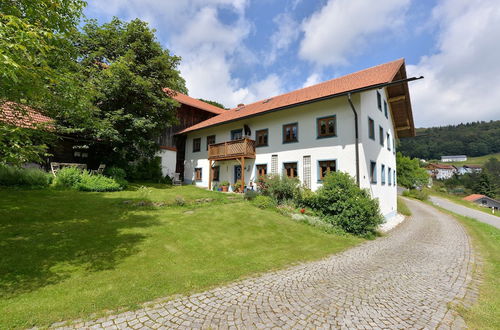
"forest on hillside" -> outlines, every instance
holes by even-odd
[[[416,133],[416,137],[400,139],[398,151],[407,156],[425,159],[439,159],[443,155],[466,155],[469,157],[481,156],[500,152],[500,120],[486,122],[477,122],[439,127],[425,128],[419,128]]]

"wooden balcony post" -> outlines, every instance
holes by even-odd
[[[246,188],[245,187],[245,157],[241,157],[241,173],[242,189]]]
[[[208,190],[211,190],[212,182],[212,170],[213,172],[212,165],[212,160],[209,160],[209,175]]]

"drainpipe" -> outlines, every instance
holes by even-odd
[[[358,125],[358,118],[357,113],[352,101],[351,97],[351,93],[348,93],[348,101],[353,112],[354,116],[355,139],[356,167],[356,181],[359,188],[360,186],[360,179],[359,160],[359,146]]]

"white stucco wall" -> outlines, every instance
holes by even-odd
[[[165,175],[169,175],[171,178],[174,175],[176,167],[176,151],[170,150],[162,149],[158,151],[157,156],[161,157],[161,163],[162,173],[165,177]]]
[[[202,168],[202,180],[195,182],[197,186],[208,187],[209,167],[206,137],[215,134],[217,143],[231,140],[231,130],[240,129],[245,124],[251,128],[251,139],[255,139],[255,130],[268,129],[268,147],[256,147],[256,159],[245,159],[245,180],[247,185],[256,179],[256,164],[267,164],[267,171],[271,174],[271,163],[272,155],[278,155],[278,170],[283,171],[283,162],[297,162],[298,177],[302,180],[303,172],[303,156],[311,156],[311,189],[315,190],[322,185],[319,179],[319,161],[328,160],[336,160],[337,170],[346,172],[355,177],[356,173],[355,160],[355,150],[354,117],[346,97],[340,97],[271,113],[193,132],[187,135],[184,179],[188,184],[194,181],[194,168]],[[376,91],[372,91],[353,96],[353,101],[358,112],[360,143],[360,187],[369,189],[372,195],[380,201],[382,215],[391,216],[396,212],[396,185],[381,184],[379,164],[384,163],[387,168],[395,169],[395,155],[392,147],[393,127],[390,115],[388,120],[377,108]],[[335,115],[337,124],[337,137],[317,138],[317,118]],[[239,163],[235,161],[219,161],[215,164],[220,166],[220,181],[227,180],[234,184],[234,166]],[[298,122],[298,142],[284,144],[282,135],[283,125]],[[387,144],[383,148],[378,141],[378,124],[384,126],[384,136],[389,129],[391,137],[391,151],[387,151]],[[370,160],[377,161],[379,179],[376,184],[370,184],[369,179]],[[376,142],[368,138],[368,114],[376,121]],[[193,152],[193,138],[201,138],[201,151]],[[385,93],[382,89],[382,95],[385,100]]]

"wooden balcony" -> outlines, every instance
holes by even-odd
[[[255,158],[255,141],[247,138],[243,139],[214,144],[209,145],[208,156],[208,160],[227,160],[232,159],[251,158]]]

